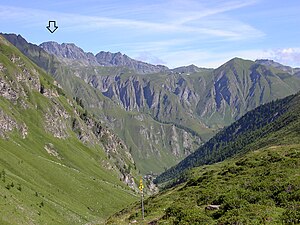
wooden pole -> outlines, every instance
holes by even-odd
[[[142,218],[144,221],[144,209],[143,194],[143,188],[144,190],[143,181],[141,177],[140,181],[139,190],[140,188],[141,196],[141,202],[142,214]]]

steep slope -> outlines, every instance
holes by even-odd
[[[180,164],[187,166],[182,170],[172,172],[181,173],[181,177],[177,177],[176,183],[181,183],[176,186],[165,190],[154,196],[148,198],[145,202],[145,220],[142,220],[140,202],[136,203],[116,214],[107,220],[106,224],[127,224],[131,222],[143,224],[249,224],[298,224],[300,220],[300,179],[299,175],[300,167],[300,93],[259,107],[248,113],[223,131],[219,133],[206,144]],[[168,171],[157,179],[161,181],[171,171]]]
[[[116,224],[120,225],[133,223],[140,224],[182,224],[186,225],[193,224],[208,224],[212,225],[231,224],[257,225],[264,224],[276,225],[287,224],[299,224],[300,216],[300,180],[299,176],[300,164],[300,144],[287,144],[289,145],[279,146],[275,145],[258,149],[243,156],[216,164],[201,167],[193,169],[190,173],[188,182],[162,192],[145,200],[145,219],[142,220],[140,203],[138,202],[123,210],[113,216],[106,221],[106,224]]]
[[[68,98],[53,79],[22,54],[4,38],[0,35],[0,167],[1,175],[0,188],[1,224],[82,224],[90,222],[101,222],[109,215],[136,199],[135,192],[136,187],[133,175],[137,175],[134,162],[129,150],[119,138],[87,112],[84,108]]]
[[[219,162],[238,154],[244,153],[258,146],[258,147],[265,146],[271,143],[273,144],[284,144],[285,130],[288,130],[294,133],[288,133],[289,137],[293,135],[298,135],[299,118],[300,106],[299,108],[300,95],[297,94],[258,107],[254,110],[247,113],[240,119],[228,127],[226,127],[193,153],[186,158],[177,165],[171,168],[167,171],[158,176],[156,181],[160,183],[168,181],[181,175],[187,170],[197,166]],[[283,134],[282,138],[278,139],[279,136]],[[265,138],[268,142],[264,143]]]

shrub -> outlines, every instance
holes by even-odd
[[[300,202],[293,202],[289,207],[282,215],[282,222],[285,224],[299,224],[300,222]]]

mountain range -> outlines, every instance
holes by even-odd
[[[142,74],[134,69],[140,62],[118,53],[106,53],[111,56],[119,55],[123,59],[111,62],[113,57],[100,57],[102,61],[96,60],[103,52],[94,56],[90,53],[86,53],[81,49],[73,44],[60,44],[53,42],[46,42],[38,46],[29,43],[20,36],[12,35],[3,35],[38,65],[52,75],[69,95],[81,99],[86,108],[118,134],[129,148],[136,162],[137,168],[144,174],[161,172],[177,163],[214,135],[219,130],[233,122],[250,110],[264,103],[296,93],[300,88],[300,82],[299,78],[283,70],[257,62],[235,58],[216,69],[199,68],[193,65],[174,69],[163,68],[164,70],[156,73]],[[128,60],[133,63],[135,67],[125,66],[123,62]]]
[[[74,44],[62,43],[64,44],[59,44],[55,42],[45,42],[39,45],[43,49],[50,54],[54,55],[61,59],[63,59],[67,62],[73,63],[71,62],[74,61],[79,62],[83,65],[88,66],[122,66],[130,69],[135,71],[140,74],[144,74],[161,72],[168,69],[166,66],[158,65],[153,65],[143,62],[132,59],[126,55],[119,52],[117,53],[106,52],[102,51],[95,55],[91,53],[87,53],[85,52]]]

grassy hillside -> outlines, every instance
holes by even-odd
[[[183,162],[188,166],[173,173],[167,172],[157,179],[162,182],[164,178],[176,177],[176,179],[164,184],[164,190],[158,194],[149,198],[145,202],[145,220],[142,220],[140,204],[138,202],[121,211],[107,220],[107,224],[127,224],[136,220],[140,224],[300,224],[300,218],[300,98],[298,94],[259,107],[250,112],[223,131],[219,133],[206,144]],[[178,172],[181,176],[176,176]],[[211,144],[212,148],[208,148]]]
[[[300,100],[300,95],[298,94],[260,106],[254,110],[247,113],[240,119],[228,127],[226,127],[193,153],[186,158],[177,165],[171,168],[157,177],[156,181],[159,183],[167,182],[177,177],[177,179],[189,169],[199,165],[210,164],[222,161],[237,154],[244,153],[258,147],[264,146],[270,143],[277,143],[281,144],[285,139],[283,138],[286,136],[285,131],[288,130],[289,137],[291,138],[291,132],[296,136],[298,131],[300,110],[299,104]]]
[[[123,146],[108,130],[104,131],[107,136],[98,137],[104,128],[94,126],[95,121],[74,101],[67,98],[62,90],[55,84],[54,80],[29,60],[0,35],[0,157],[0,224],[85,224],[89,222],[95,222],[99,223],[111,214],[137,199],[134,191],[121,181],[122,174],[118,166],[123,165],[125,170],[133,170],[134,166],[124,148],[123,153],[127,158],[115,158],[114,154],[122,150],[118,147],[106,148],[107,141],[110,145]]]
[[[216,164],[194,168],[189,174],[189,181],[173,188],[161,192],[157,195],[149,198],[145,201],[145,220],[142,220],[140,204],[136,203],[113,216],[107,221],[107,224],[127,224],[136,220],[138,224],[181,224],[185,225],[196,224],[247,224],[251,225],[256,224],[299,224],[300,218],[300,144],[289,144],[287,145],[272,145],[268,147],[260,148],[238,157]],[[204,209],[209,205],[216,205],[220,209],[212,210],[208,210]]]

